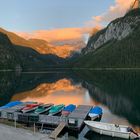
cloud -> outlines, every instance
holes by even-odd
[[[104,24],[107,24],[111,21],[119,17],[124,16],[125,13],[129,10],[130,6],[134,1],[135,0],[115,0],[115,4],[110,6],[108,10],[104,13],[98,16],[96,16],[92,17],[92,20],[87,22],[87,25],[92,26],[98,26],[96,25],[100,26],[104,26]]]
[[[45,40],[49,42],[59,41],[68,40],[78,39],[82,38],[84,34],[88,34],[90,32],[91,28],[90,29],[85,27],[86,28],[63,28],[59,29],[45,30],[40,30],[29,33],[21,32],[16,32],[17,35],[18,33],[18,35],[23,37],[27,39],[36,38]]]
[[[92,27],[84,26],[86,27],[76,28],[60,28],[48,30],[39,30],[31,32],[14,32],[18,35],[28,40],[29,39],[40,39],[45,40],[49,43],[53,45],[55,45],[55,41],[57,45],[57,43],[63,43],[61,44],[65,43],[70,45],[72,43],[73,46],[75,41],[76,44],[76,41],[80,41],[80,40],[85,42],[86,43],[88,39],[88,38],[91,34],[96,33],[99,29],[100,31],[101,27],[97,25],[97,26]]]

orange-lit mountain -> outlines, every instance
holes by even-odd
[[[82,48],[84,48],[86,45],[83,39],[72,39],[74,40],[70,40],[56,41],[51,43],[53,44],[50,44],[52,52],[55,54],[56,54],[60,57],[61,57],[65,58],[70,56],[75,52],[80,52]]]
[[[84,40],[83,39],[67,40],[61,41],[61,43],[59,42],[55,42],[51,44],[44,40],[38,39],[31,39],[27,40],[23,38],[12,32],[7,31],[1,28],[0,27],[0,32],[1,32],[7,35],[12,43],[16,45],[24,46],[29,47],[35,50],[41,54],[51,54],[55,55],[59,57],[65,58],[70,56],[73,52],[78,51],[85,46]]]
[[[73,52],[78,51],[80,51],[84,46],[85,48],[85,44],[83,40],[82,39],[68,40],[60,41],[51,43],[51,44],[44,40],[38,39],[30,39],[28,40],[27,40],[30,44],[31,47],[37,51],[42,54],[53,54],[58,56],[59,57],[65,58],[71,56]]]
[[[85,44],[83,40],[82,39],[80,40],[81,39],[77,40],[79,39],[73,40],[68,40],[59,42],[55,42],[51,44],[46,42],[45,40],[33,39],[29,39],[28,41],[30,42],[35,50],[42,54],[53,54],[58,56],[59,57],[65,58],[71,56],[73,52],[78,51],[80,51],[84,46],[85,48]]]

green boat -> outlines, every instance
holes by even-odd
[[[33,112],[36,114],[40,114],[44,113],[48,111],[52,108],[53,104],[44,104],[46,105],[42,105],[38,106],[38,108]]]
[[[64,104],[59,104],[61,105],[52,106],[50,110],[49,111],[49,115],[55,115],[61,112],[65,106]]]

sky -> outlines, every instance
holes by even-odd
[[[0,25],[3,27],[9,30],[16,31],[25,31],[27,32],[36,30],[60,28],[81,27],[87,22],[85,21],[91,20],[92,16],[95,16],[100,14],[107,10],[109,6],[113,4],[115,0],[0,0],[0,18],[1,16]]]
[[[91,28],[105,26],[112,20],[116,18],[124,15],[129,7],[133,0],[0,0],[0,27],[14,32],[25,38],[33,38],[46,39],[47,41],[60,40],[71,39],[80,38],[91,30]]]

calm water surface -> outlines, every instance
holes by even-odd
[[[14,74],[0,73],[1,78],[0,83],[0,96],[1,100],[0,104],[2,105],[12,100],[31,101],[35,101],[45,103],[63,104],[67,105],[71,103],[78,105],[82,104],[87,105],[98,105],[102,107],[104,112],[102,120],[103,122],[107,122],[119,124],[124,124],[129,125],[135,128],[140,133],[140,94],[140,71],[90,71],[62,72],[57,72],[32,73]],[[89,139],[100,140],[108,140],[112,139],[115,140],[115,138],[111,138],[104,136],[97,135],[90,131],[85,127],[81,133],[77,137],[69,135],[70,134],[66,133],[62,136],[62,139],[77,139],[81,140],[81,139],[85,140]]]

